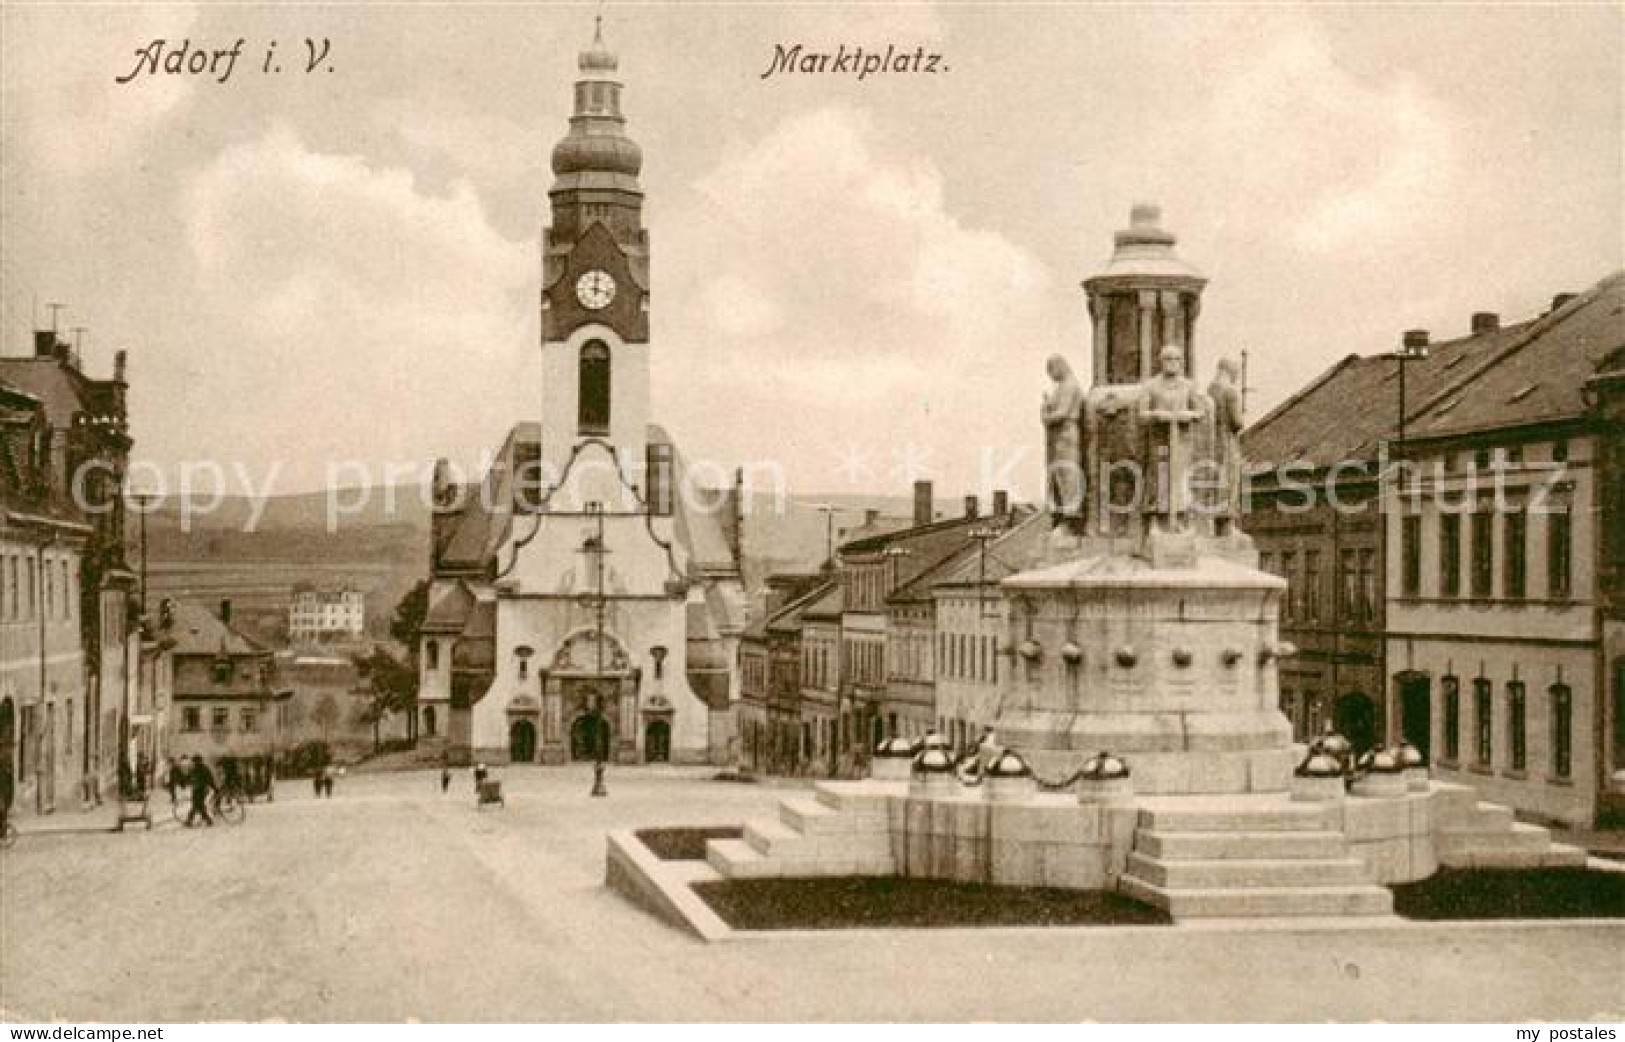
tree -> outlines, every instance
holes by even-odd
[[[337,701],[331,693],[326,693],[311,712],[311,720],[322,728],[324,744],[330,744],[330,729],[339,719],[340,713]]]
[[[399,601],[390,624],[390,635],[405,649],[406,659],[404,664],[410,672],[410,696],[403,699],[395,697],[393,693],[406,690],[406,680],[394,677],[388,687],[392,693],[390,708],[406,712],[408,716],[408,739],[415,744],[417,733],[416,699],[417,693],[417,670],[421,629],[428,613],[430,581],[426,578],[416,582]],[[377,721],[375,720],[375,745],[377,742]]]
[[[380,727],[383,720],[395,712],[414,714],[418,687],[418,673],[412,662],[398,659],[384,647],[375,646],[367,656],[357,655],[353,659],[359,674],[367,680],[371,699],[362,717],[373,726],[375,752],[381,745]]]
[[[424,579],[417,582],[399,601],[390,624],[390,634],[398,642],[415,658],[419,635],[428,610],[429,579]]]

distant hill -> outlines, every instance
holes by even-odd
[[[185,518],[173,503],[159,508],[147,517],[146,530],[150,596],[183,598],[215,606],[221,599],[233,599],[235,616],[246,629],[276,640],[293,584],[300,581],[352,586],[366,594],[369,628],[382,637],[396,602],[427,572],[430,513],[420,486],[307,493],[267,497],[261,505],[246,497],[226,497],[210,512]],[[869,510],[884,518],[909,519],[912,507],[908,496],[797,495],[780,512],[769,495],[755,495],[746,513],[742,548],[746,583],[753,591],[774,571],[814,571],[825,558],[828,532],[823,505],[834,506],[833,541],[837,547],[847,532],[863,524]],[[937,516],[954,516],[963,506],[956,501],[938,500]],[[131,518],[132,559],[138,558],[138,523]],[[258,509],[257,526],[247,530]]]

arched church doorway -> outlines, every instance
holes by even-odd
[[[1356,756],[1369,750],[1377,743],[1375,706],[1371,698],[1360,692],[1342,694],[1334,706],[1334,729],[1349,741]]]
[[[655,720],[647,724],[644,737],[645,761],[649,763],[663,763],[670,761],[670,724],[663,720]]]
[[[514,763],[527,763],[535,761],[536,731],[534,723],[527,719],[520,719],[513,722],[510,727],[510,744],[509,749],[510,761]]]
[[[571,759],[577,761],[594,761],[601,755],[607,760],[610,746],[610,726],[605,718],[592,713],[586,713],[576,718],[570,729]]]
[[[1400,674],[1396,677],[1400,704],[1402,740],[1414,745],[1431,763],[1431,686],[1429,677],[1424,673],[1409,672]]]

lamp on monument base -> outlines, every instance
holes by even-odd
[[[1134,787],[1130,769],[1125,761],[1107,751],[1101,751],[1087,761],[1079,771],[1076,790],[1079,802],[1084,804],[1107,802],[1129,798],[1134,795]]]
[[[1336,755],[1317,747],[1311,750],[1295,770],[1291,784],[1291,797],[1293,801],[1308,802],[1340,802],[1345,798],[1346,790],[1343,765]]]
[[[1426,757],[1416,746],[1408,742],[1402,742],[1393,749],[1398,758],[1406,780],[1409,791],[1428,791],[1430,784],[1430,771]]]
[[[946,749],[933,747],[922,750],[913,757],[910,778],[910,795],[914,797],[937,798],[950,797],[958,794],[959,786],[953,757]]]
[[[870,778],[875,781],[890,782],[909,782],[915,749],[913,742],[899,736],[884,740],[875,747],[870,764]]]
[[[1404,768],[1397,754],[1391,750],[1375,750],[1364,755],[1359,762],[1360,773],[1349,789],[1354,795],[1371,798],[1395,798],[1405,796],[1409,790]]]
[[[1036,794],[1037,785],[1029,765],[1023,757],[1013,750],[1006,750],[995,758],[985,769],[986,797],[990,801],[1004,803],[1017,803],[1026,801]]]

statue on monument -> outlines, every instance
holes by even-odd
[[[1143,462],[1142,478],[1156,479],[1160,468],[1165,468],[1164,480],[1156,482],[1157,492],[1145,502],[1144,511],[1165,531],[1184,531],[1190,514],[1189,489],[1192,443],[1196,425],[1206,413],[1205,399],[1183,372],[1184,349],[1170,343],[1159,353],[1159,373],[1146,381],[1138,415],[1146,432],[1146,449]]]
[[[1240,435],[1244,425],[1243,403],[1239,382],[1239,367],[1233,359],[1224,358],[1219,361],[1215,377],[1207,392],[1213,408],[1212,456],[1216,471],[1215,475],[1217,496],[1212,511],[1215,535],[1229,535],[1240,515],[1243,472]]]
[[[1053,355],[1046,361],[1046,371],[1053,384],[1042,399],[1041,418],[1045,428],[1046,462],[1046,482],[1048,506],[1054,520],[1079,516],[1082,512],[1084,491],[1080,434],[1080,423],[1085,394],[1067,362],[1061,355]]]

